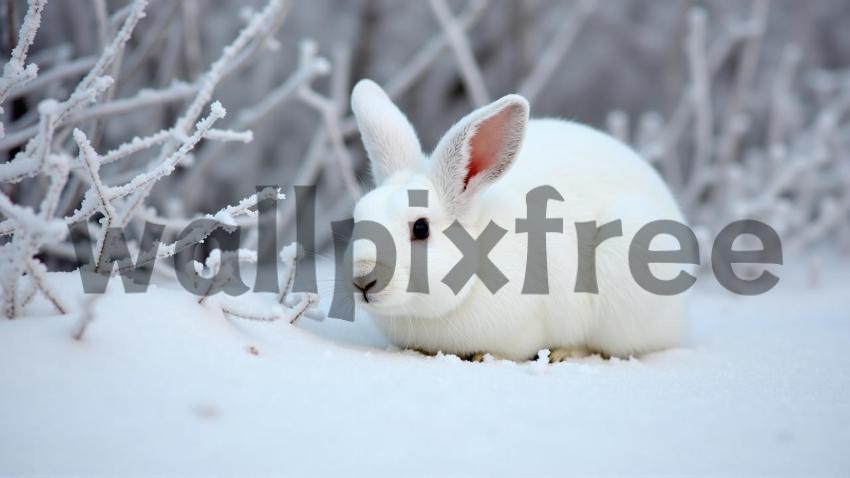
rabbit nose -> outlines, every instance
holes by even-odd
[[[377,280],[372,278],[370,274],[365,276],[362,276],[353,278],[353,285],[361,292],[365,302],[369,303],[367,292],[371,289],[377,284]]]

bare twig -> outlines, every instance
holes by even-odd
[[[95,309],[96,303],[99,297],[96,295],[90,295],[83,299],[78,321],[72,333],[72,337],[74,340],[81,341],[90,324],[93,322],[96,316]]]
[[[445,0],[430,0],[430,5],[440,24],[446,33],[446,37],[453,51],[466,87],[473,103],[476,107],[483,106],[491,100],[481,72],[464,32],[464,28],[459,20],[453,16]]]
[[[565,15],[568,20],[563,23],[541,55],[538,62],[520,86],[518,90],[520,94],[524,96],[532,103],[542,89],[551,79],[565,55],[572,45],[596,5],[595,0],[583,0],[578,3],[573,13]]]

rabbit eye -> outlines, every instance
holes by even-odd
[[[413,239],[418,240],[423,240],[429,238],[429,225],[427,219],[423,218],[418,218],[414,223],[412,227],[412,233]]]

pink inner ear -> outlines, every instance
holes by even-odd
[[[478,174],[492,167],[499,161],[505,142],[505,136],[511,108],[506,108],[482,122],[470,140],[470,158],[464,183],[465,190],[470,180]]]

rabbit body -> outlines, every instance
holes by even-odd
[[[557,350],[562,357],[574,352],[594,352],[610,356],[629,357],[674,346],[683,338],[686,294],[656,295],[637,285],[629,269],[629,247],[635,232],[650,221],[665,219],[685,222],[672,194],[652,167],[628,147],[608,135],[581,124],[555,119],[527,120],[527,103],[515,96],[461,121],[439,144],[429,160],[420,153],[418,157],[399,160],[396,155],[413,155],[419,143],[387,153],[369,130],[372,112],[362,103],[382,98],[370,83],[353,103],[379,185],[358,202],[354,214],[355,221],[370,220],[385,226],[393,236],[398,264],[382,290],[357,303],[370,314],[382,332],[399,347],[464,355],[487,353],[512,360],[532,359],[540,349]],[[441,233],[456,220],[475,239],[492,222],[507,231],[487,255],[508,281],[494,293],[474,275],[457,295],[442,280],[464,254]],[[548,293],[523,293],[528,258],[529,234],[517,231],[516,220],[528,217],[526,194],[544,184],[553,187],[564,200],[547,200],[546,218],[563,219],[563,232],[546,232],[546,264],[548,271]],[[579,255],[576,222],[595,221],[597,227],[619,219],[623,236],[606,239],[595,248],[595,268],[598,293],[576,292]],[[421,244],[428,250],[428,293],[406,291],[411,271],[411,244]],[[380,252],[357,240],[352,247],[356,276],[380,264]],[[651,264],[651,270],[658,279],[670,279],[683,270],[692,273],[692,266],[677,264]],[[425,243],[411,239],[409,226],[419,216],[428,218],[432,233]],[[408,206],[408,190],[427,190],[430,201],[426,209]],[[466,160],[467,185],[446,186],[458,172],[451,167]],[[653,240],[652,249],[675,250],[679,247],[674,237],[662,235]],[[517,127],[524,130],[524,140],[498,142],[503,149],[489,147],[497,137],[511,137]],[[388,139],[400,132],[388,127]],[[386,167],[387,159],[402,162]],[[489,142],[474,144],[473,136]],[[400,131],[409,136],[407,123]]]

